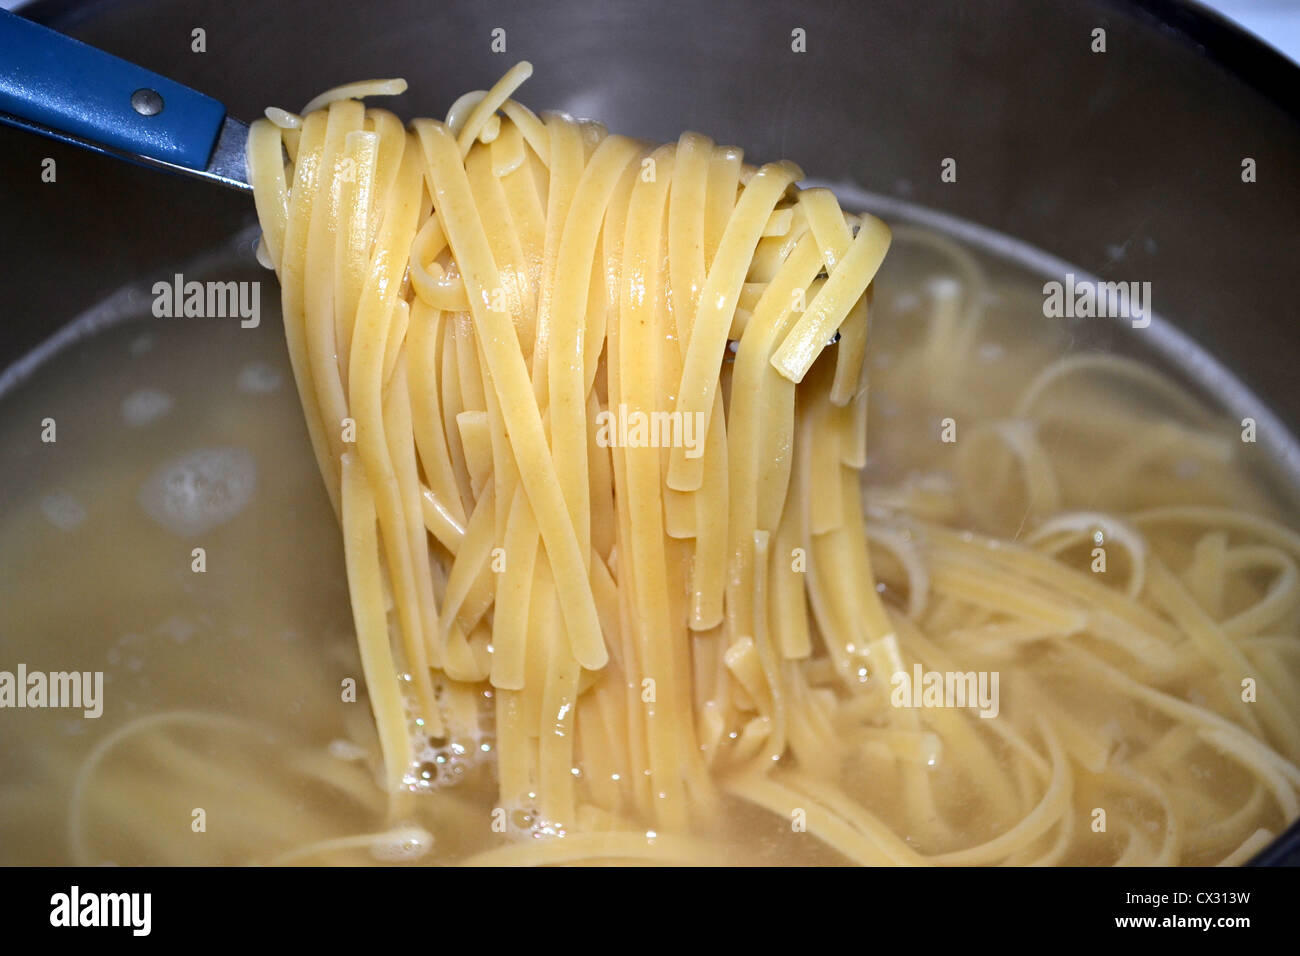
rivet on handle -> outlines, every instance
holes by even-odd
[[[164,105],[161,95],[153,89],[144,88],[136,90],[132,95],[131,103],[136,112],[145,116],[153,116],[162,112]]]

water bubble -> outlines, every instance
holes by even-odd
[[[266,363],[254,361],[246,365],[240,370],[237,380],[237,389],[245,394],[261,395],[273,393],[281,387],[283,377],[279,371]]]
[[[379,836],[370,846],[371,857],[382,862],[400,862],[420,859],[432,851],[434,844],[434,836],[419,826],[405,826],[393,830]]]
[[[61,492],[56,492],[45,497],[41,502],[41,510],[49,521],[57,527],[65,531],[71,531],[83,523],[86,517],[86,511],[84,507],[76,498],[69,494]]]
[[[956,298],[961,294],[962,286],[958,280],[946,275],[936,275],[929,278],[924,284],[925,291],[934,298],[951,300]]]
[[[175,534],[186,537],[201,534],[234,518],[249,502],[256,487],[257,470],[255,458],[247,449],[233,447],[213,447],[195,450],[164,463],[142,485],[138,497],[139,504],[153,520]]]
[[[128,426],[137,428],[146,426],[166,416],[174,404],[173,399],[165,393],[151,388],[143,388],[132,393],[123,400],[121,407],[122,417]]]
[[[335,739],[328,744],[328,751],[331,756],[339,760],[354,761],[364,759],[368,753],[365,749],[351,741],[342,739]]]

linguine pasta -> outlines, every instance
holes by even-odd
[[[532,68],[520,63],[488,91],[465,95],[442,121],[403,122],[358,98],[404,90],[396,81],[353,84],[322,95],[300,116],[277,109],[250,129],[249,154],[265,259],[280,279],[288,349],[318,466],[343,529],[352,610],[394,823],[456,783],[429,748],[490,746],[497,794],[476,825],[513,839],[468,862],[719,861],[707,838],[738,805],[753,805],[857,864],[1239,863],[1300,812],[1297,650],[1299,537],[1282,526],[1209,497],[1165,507],[1085,508],[1045,436],[1104,449],[1107,479],[1119,483],[1189,456],[1213,474],[1225,447],[1192,400],[1153,371],[1114,356],[1050,362],[1024,386],[1014,416],[976,424],[945,452],[945,481],[903,476],[863,486],[872,285],[892,235],[875,216],[846,214],[828,189],[798,189],[801,170],[786,161],[755,167],[698,133],[655,147],[557,112],[537,116],[512,97]],[[983,295],[981,267],[943,237],[902,228],[899,238],[931,247],[959,278],[932,289],[930,312],[894,381],[928,382],[937,406],[961,410]],[[1134,411],[1101,387],[1081,413],[1080,385],[1111,377],[1171,408],[1163,419]],[[1201,795],[1206,771],[1228,780],[1229,811]],[[342,838],[292,852],[294,863],[348,851]],[[982,709],[949,701],[954,686],[980,698]],[[1096,547],[1113,566],[1097,574]]]

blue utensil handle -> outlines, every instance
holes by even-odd
[[[110,148],[193,169],[205,169],[227,111],[221,103],[173,81],[8,12],[0,11],[0,110],[24,120]]]

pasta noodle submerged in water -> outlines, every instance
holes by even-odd
[[[1294,679],[1278,661],[1295,653],[1270,637],[1296,624],[1298,538],[1278,526],[1191,507],[1118,516],[1054,509],[1059,490],[1033,429],[1013,421],[963,437],[955,468],[969,479],[964,509],[996,525],[998,493],[1022,479],[1037,510],[1018,543],[960,530],[949,493],[906,482],[874,490],[867,522],[860,478],[866,462],[866,348],[873,288],[892,235],[876,217],[844,213],[829,190],[797,188],[802,172],[788,161],[760,166],[694,132],[658,148],[556,112],[539,117],[510,97],[532,70],[520,63],[490,90],[461,97],[444,121],[402,121],[353,97],[402,91],[404,83],[354,84],[316,98],[302,117],[276,110],[252,126],[248,150],[266,261],[280,278],[289,351],[319,468],[342,527],[355,628],[390,794],[401,798],[450,785],[486,752],[499,795],[482,823],[493,832],[564,839],[519,840],[483,854],[481,862],[712,858],[702,836],[749,804],[857,863],[1086,862],[1092,807],[1111,807],[1111,855],[1135,863],[1245,857],[1297,813],[1299,739]],[[1195,778],[1180,767],[1217,759],[1244,780],[1240,820],[1200,820]],[[960,303],[940,293],[930,364],[963,355]],[[1091,685],[1143,716],[1142,734],[1073,705]],[[1194,535],[1190,569],[1173,569],[1148,543],[1171,526]],[[1118,567],[1103,584],[1069,556],[1086,550],[1102,534]],[[1235,578],[1273,569],[1274,585],[1240,608]],[[962,785],[966,827],[936,777],[936,766]],[[1035,403],[1072,369],[1056,368],[1025,399]],[[1244,677],[1258,681],[1258,705],[1240,703]]]

